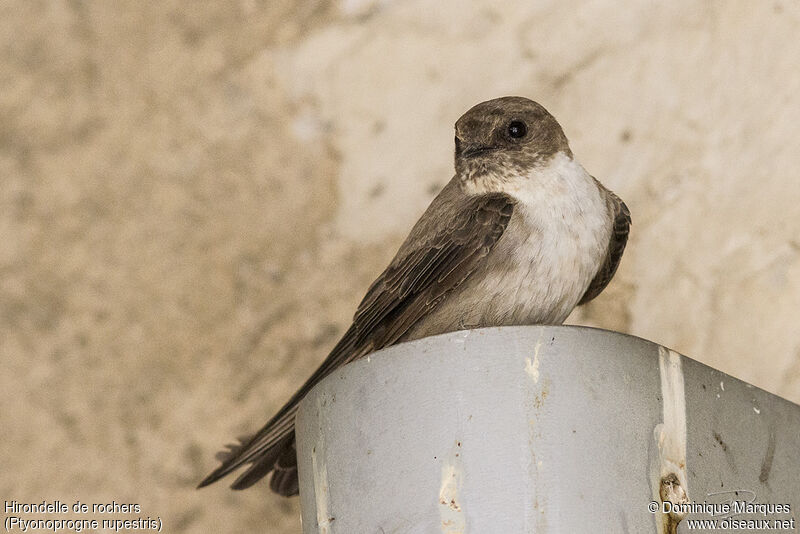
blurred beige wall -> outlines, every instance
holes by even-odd
[[[795,1],[646,2],[406,2],[347,0],[336,3],[243,0],[234,2],[18,1],[0,5],[0,386],[2,390],[0,492],[4,499],[141,503],[142,515],[161,516],[166,532],[298,532],[298,502],[271,495],[264,485],[234,494],[222,483],[197,492],[194,485],[214,466],[213,453],[234,436],[255,430],[313,369],[346,327],[357,302],[431,198],[452,174],[452,124],[471,104],[514,93],[540,101],[560,120],[583,166],[626,199],[635,221],[619,276],[602,296],[568,321],[610,328],[651,339],[797,402],[800,397],[800,6]]]

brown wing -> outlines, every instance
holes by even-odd
[[[628,238],[631,221],[630,213],[624,202],[611,191],[607,191],[614,216],[613,228],[605,259],[578,305],[587,303],[601,293],[613,277],[621,260]]]
[[[501,237],[513,213],[513,201],[504,194],[490,194],[474,197],[465,197],[449,185],[432,204],[417,224],[391,264],[372,285],[357,310],[353,324],[323,363],[282,409],[253,437],[224,453],[223,463],[200,483],[200,487],[210,484],[245,464],[251,464],[250,468],[233,483],[233,489],[247,488],[274,469],[272,489],[284,495],[296,494],[296,466],[293,462],[294,420],[298,404],[313,386],[341,365],[396,342],[417,321],[471,274]],[[432,226],[443,221],[447,224],[439,228]]]
[[[494,193],[471,198],[464,204],[463,208],[447,221],[447,226],[442,228],[419,247],[397,256],[371,287],[359,306],[354,318],[354,324],[359,342],[371,339],[376,349],[396,342],[416,321],[439,302],[451,290],[459,285],[470,275],[499,239],[507,226],[513,212],[514,202],[506,195]]]

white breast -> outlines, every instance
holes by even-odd
[[[603,190],[578,162],[564,154],[557,154],[545,166],[534,170],[528,175],[506,183],[503,189],[518,201],[508,228],[487,259],[488,268],[476,287],[464,289],[483,296],[480,302],[475,302],[476,311],[469,320],[469,324],[561,324],[584,294],[605,256],[610,238],[612,223]]]
[[[582,166],[564,154],[557,154],[545,166],[534,170],[527,176],[505,177],[487,176],[484,182],[478,181],[470,183],[471,193],[483,193],[495,190],[498,183],[503,183],[502,190],[518,200],[511,220],[503,235],[479,268],[410,331],[406,340],[443,332],[475,327],[536,324],[559,324],[563,322],[582,297],[605,257],[612,229],[612,223],[604,191]]]
[[[514,315],[536,315],[537,322],[562,323],[583,295],[604,258],[608,247],[612,225],[604,191],[579,163],[564,154],[558,154],[550,160],[549,165],[532,172],[528,179],[515,182],[518,186],[509,192],[519,200],[520,223],[528,228],[527,239],[518,245],[515,255],[519,269],[516,275],[509,272],[511,278],[525,274],[516,280],[528,294],[526,300],[534,304],[522,304]]]

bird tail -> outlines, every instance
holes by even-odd
[[[235,480],[231,487],[236,490],[247,489],[271,472],[273,473],[270,482],[271,490],[283,496],[293,496],[299,494],[299,487],[296,452],[296,443],[293,431],[287,438],[286,442],[280,442],[265,452],[263,457],[256,461],[241,475]]]
[[[356,347],[356,330],[352,325],[323,363],[300,389],[274,417],[256,434],[248,438],[240,438],[237,444],[228,445],[226,450],[216,455],[222,464],[205,478],[197,487],[202,488],[222,478],[245,464],[250,464],[249,468],[231,485],[233,489],[246,489],[268,474],[273,472],[270,488],[281,495],[289,496],[298,494],[298,483],[294,421],[299,403],[316,384],[336,368],[369,352],[369,346]]]

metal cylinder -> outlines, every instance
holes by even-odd
[[[704,512],[686,512],[688,505],[736,500],[735,490],[751,492],[758,503],[789,504],[790,513],[773,513],[772,519],[793,519],[800,506],[800,410],[798,406],[650,342],[622,334],[581,327],[526,326],[483,329],[446,334],[391,347],[339,369],[315,387],[301,404],[296,423],[303,527],[304,533],[475,533],[674,532],[683,519],[712,517]],[[664,500],[684,506],[679,511],[665,509]]]

